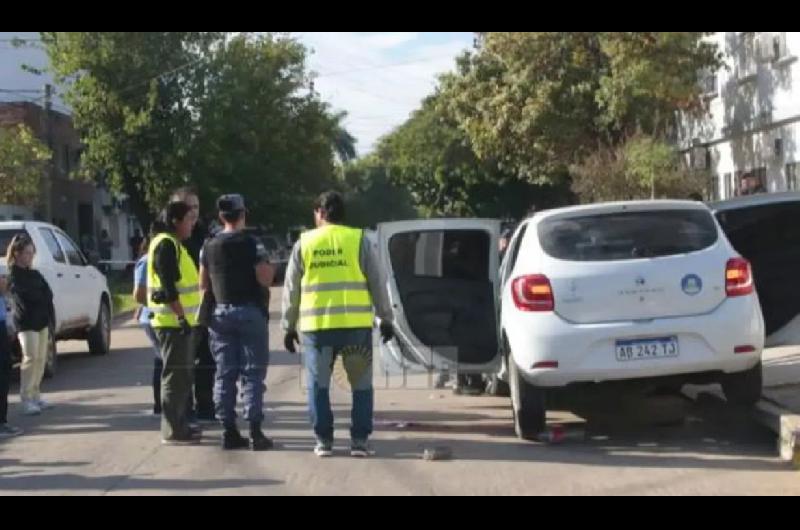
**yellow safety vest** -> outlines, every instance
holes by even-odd
[[[197,315],[201,302],[201,295],[199,287],[199,274],[197,268],[188,252],[178,240],[170,234],[162,233],[155,237],[150,244],[148,252],[147,273],[148,297],[148,308],[152,313],[151,326],[155,328],[176,328],[180,327],[177,316],[168,305],[155,303],[152,299],[152,293],[162,289],[161,279],[155,271],[155,250],[163,240],[170,240],[176,247],[178,258],[180,278],[176,284],[180,302],[183,307],[187,322],[193,326],[197,324]]]
[[[301,283],[301,295],[299,329],[303,332],[309,332],[338,329],[371,328],[374,320],[372,300],[368,288],[367,279],[360,267],[360,251],[363,235],[362,230],[336,225],[327,225],[301,235],[300,241],[304,272]]]

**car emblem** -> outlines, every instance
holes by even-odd
[[[638,277],[637,277],[635,281],[636,285],[641,287],[645,285],[646,284],[646,280],[644,277],[640,276]]]
[[[703,289],[703,281],[698,275],[694,274],[689,274],[682,279],[681,286],[684,293],[689,296],[695,296],[701,293]]]

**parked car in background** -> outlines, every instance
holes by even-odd
[[[67,340],[85,340],[92,355],[105,355],[110,351],[112,306],[110,293],[105,276],[87,260],[76,244],[58,227],[46,223],[27,221],[0,222],[0,274],[7,275],[6,250],[13,237],[19,233],[25,233],[33,240],[36,250],[34,267],[42,273],[53,291],[55,313],[54,320],[50,323],[51,339],[45,375],[52,377],[57,370],[57,354],[56,341]],[[9,314],[8,321],[13,342],[12,347],[18,356],[19,350],[13,327],[13,316]]]

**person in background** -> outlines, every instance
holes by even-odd
[[[0,439],[5,439],[21,435],[23,431],[16,427],[9,425],[7,421],[8,403],[8,398],[11,370],[12,365],[11,360],[11,355],[10,342],[6,325],[7,311],[5,296],[7,289],[7,279],[4,275],[0,277]]]
[[[163,362],[157,336],[151,325],[151,318],[152,314],[147,307],[147,257],[149,245],[149,238],[142,238],[134,271],[134,288],[133,295],[136,302],[140,304],[134,317],[147,336],[153,348],[154,354],[152,385],[154,402],[153,415],[160,415],[162,411],[161,398],[161,380],[163,369]],[[150,237],[154,237],[164,231],[164,226],[157,221],[151,226]]]
[[[133,236],[130,238],[129,242],[131,249],[131,256],[133,260],[137,260],[140,257],[142,244],[145,239],[140,230],[136,229]]]
[[[50,323],[54,317],[53,295],[51,288],[41,273],[32,267],[36,251],[33,242],[28,234],[19,234],[14,237],[9,245],[7,255],[7,265],[9,269],[8,290],[13,307],[15,323],[23,355],[20,390],[23,413],[30,416],[39,415],[43,411],[53,407],[42,399],[40,388],[47,361],[48,349],[50,342]]]

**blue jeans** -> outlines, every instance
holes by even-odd
[[[217,417],[227,427],[234,427],[236,420],[237,381],[241,376],[243,383],[245,418],[252,423],[263,421],[263,400],[266,389],[265,382],[269,361],[267,318],[260,308],[253,306],[238,306],[218,304],[215,309],[209,329],[211,348],[216,364],[216,373],[214,389],[214,398]]]
[[[153,368],[152,384],[154,403],[154,413],[160,414],[162,410],[161,401],[161,379],[163,371],[163,361],[161,357],[160,347],[156,333],[149,323],[139,323],[153,346],[155,355],[154,359]]]
[[[374,400],[372,354],[372,329],[336,329],[301,334],[301,340],[306,358],[306,365],[308,384],[310,418],[317,440],[332,443],[334,436],[334,420],[330,400],[330,385],[335,359],[341,355],[348,380],[352,389],[353,403],[351,414],[351,439],[355,441],[366,441],[373,431],[373,420]]]

